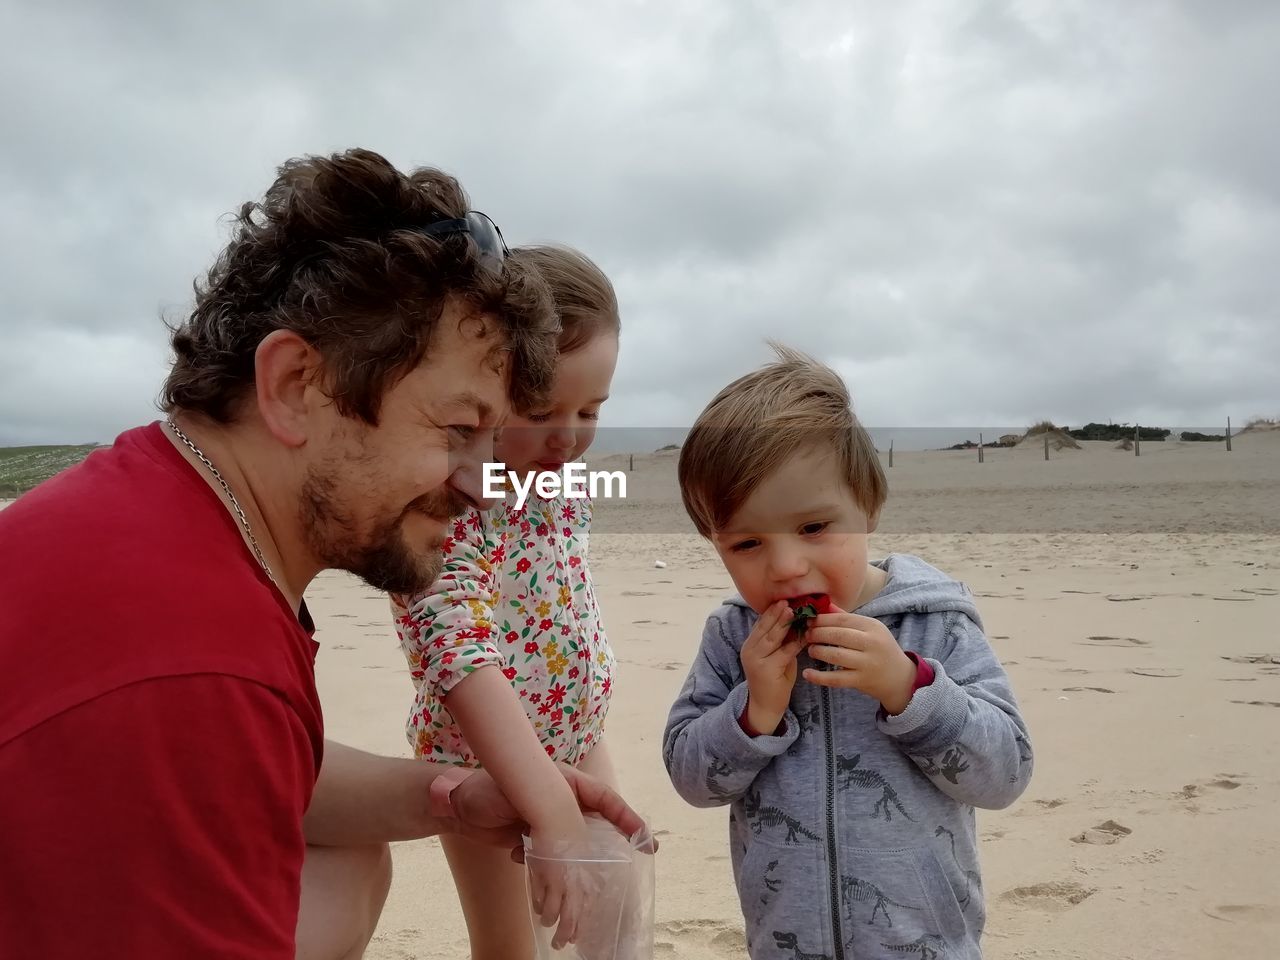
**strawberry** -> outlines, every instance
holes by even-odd
[[[792,626],[798,636],[803,636],[807,631],[809,620],[820,614],[833,612],[829,595],[816,593],[790,598],[787,601],[794,615]]]

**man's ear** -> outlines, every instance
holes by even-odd
[[[266,428],[279,442],[289,447],[302,447],[306,442],[314,422],[313,416],[319,404],[331,402],[320,388],[321,360],[319,352],[307,341],[292,331],[275,330],[262,340],[255,353],[255,384],[258,409]]]

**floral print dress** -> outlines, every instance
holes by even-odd
[[[531,489],[524,505],[516,510],[513,496],[486,513],[471,510],[455,520],[452,535],[443,543],[444,567],[429,591],[410,597],[391,596],[393,618],[417,693],[405,728],[416,757],[467,767],[480,765],[442,700],[469,673],[486,666],[499,668],[514,687],[546,753],[556,761],[578,764],[601,737],[611,691],[615,660],[602,625],[587,562],[591,508],[590,498],[540,498]]]

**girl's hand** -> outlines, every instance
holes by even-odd
[[[584,819],[572,810],[570,815],[548,823],[530,826],[530,848],[525,857],[529,880],[531,906],[535,917],[546,927],[557,927],[552,943],[553,948],[558,950],[576,941],[592,906],[593,885],[588,863],[576,861],[589,859],[588,832]]]

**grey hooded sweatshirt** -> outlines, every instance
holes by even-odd
[[[798,678],[780,735],[750,737],[738,725],[749,693],[738,654],[758,616],[736,595],[709,615],[694,663],[669,717],[664,737],[664,762],[678,794],[697,807],[730,805],[729,827],[733,870],[753,960],[978,960],[986,909],[978,862],[975,808],[1006,808],[1027,787],[1033,767],[1031,743],[1004,669],[988,643],[969,589],[916,557],[892,554],[877,565],[889,575],[884,589],[856,612],[884,622],[904,649],[928,660],[936,673],[932,685],[917,690],[903,714],[889,717],[874,699],[856,690],[823,688]],[[800,667],[827,667],[802,653]]]

